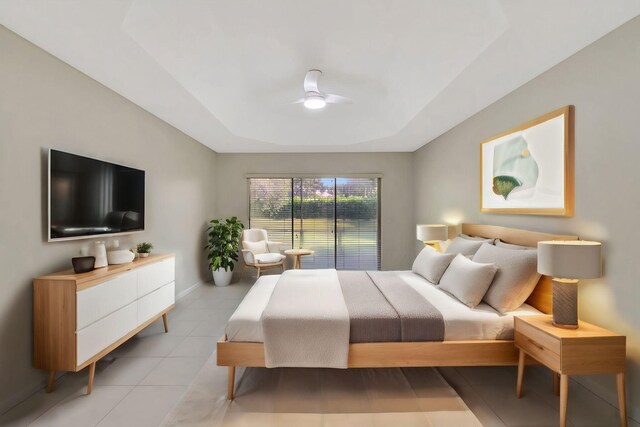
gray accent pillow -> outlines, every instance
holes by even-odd
[[[501,247],[509,249],[520,250],[536,250],[536,248],[534,247],[530,247],[512,244],[504,242],[499,239],[496,239],[494,243],[496,247]]]
[[[440,281],[439,287],[452,295],[466,305],[472,308],[478,305],[489,288],[498,269],[497,265],[477,263],[469,259],[458,253],[445,272]]]
[[[481,246],[485,242],[474,240],[466,239],[459,236],[454,238],[447,248],[445,253],[461,254],[471,259],[476,252]]]
[[[433,284],[438,284],[443,274],[456,255],[452,254],[440,253],[428,246],[426,246],[418,255],[414,261],[412,268],[413,272],[420,275]]]
[[[500,239],[487,238],[476,236],[472,236],[464,234],[459,234],[458,236],[468,240],[480,241],[488,243],[493,244],[495,240],[499,240]]]
[[[519,308],[527,299],[539,281],[540,275],[537,271],[537,250],[517,250],[485,244],[473,256],[475,262],[493,263],[500,268],[483,299],[484,301],[502,314]]]

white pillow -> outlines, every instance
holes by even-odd
[[[258,254],[255,256],[257,264],[267,264],[280,262],[284,257],[283,255],[274,253],[261,253],[263,254]]]
[[[445,252],[455,254],[461,254],[469,258],[472,258],[476,251],[481,247],[484,242],[480,240],[473,240],[467,239],[459,236],[452,240],[451,244],[447,248]]]
[[[477,262],[494,263],[499,267],[499,271],[483,299],[487,303],[502,314],[516,309],[522,305],[532,292],[541,276],[537,271],[537,250],[531,250],[513,249],[484,244],[476,253],[472,259]]]
[[[254,242],[248,241],[243,241],[243,248],[249,250],[255,254],[255,255],[267,253],[268,252],[268,248],[265,240],[261,240],[261,241]]]
[[[489,288],[495,275],[498,270],[497,266],[493,264],[483,264],[472,261],[461,254],[457,254],[443,275],[440,281],[439,288],[448,292],[463,303],[472,308],[478,305]]]
[[[415,259],[412,268],[413,272],[420,275],[433,284],[437,284],[440,280],[443,274],[451,262],[455,258],[455,254],[440,253],[428,246],[425,246]]]

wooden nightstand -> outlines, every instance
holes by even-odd
[[[519,357],[517,383],[517,397],[520,398],[521,394],[525,360],[525,353],[552,370],[554,377],[554,392],[558,395],[558,375],[559,377],[560,411],[560,425],[565,427],[568,392],[568,376],[578,374],[616,374],[619,409],[622,426],[627,426],[625,388],[624,374],[626,353],[626,337],[587,323],[580,321],[578,329],[564,329],[553,326],[551,315],[515,317],[515,345],[520,350]]]

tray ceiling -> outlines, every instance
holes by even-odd
[[[137,0],[133,1],[7,0],[0,3],[0,23],[204,144],[219,152],[320,152],[413,151],[640,13],[638,0],[554,0],[484,1],[402,0],[299,1],[293,0],[251,1]],[[321,110],[310,110],[291,102],[303,96],[302,80],[310,67],[322,69],[321,90],[353,98],[354,104],[330,105]]]

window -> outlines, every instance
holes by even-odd
[[[249,178],[250,210],[249,215],[251,228],[263,228],[267,230],[271,240],[281,241],[289,248],[302,248],[315,250],[315,255],[302,257],[303,268],[332,268],[354,270],[376,270],[380,268],[380,231],[379,178],[337,178]]]

